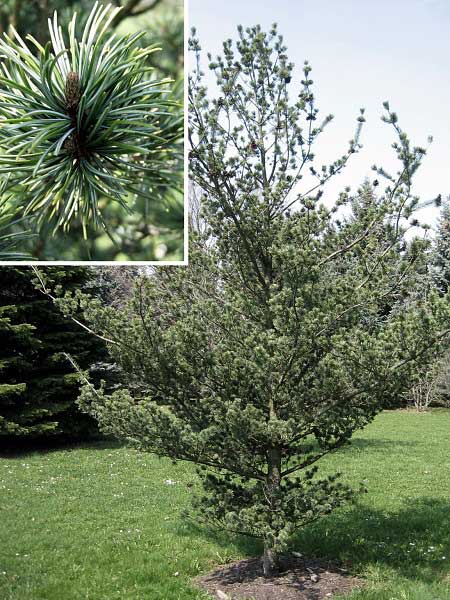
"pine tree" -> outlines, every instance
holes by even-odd
[[[447,293],[450,283],[450,201],[447,201],[442,208],[435,241],[433,257],[433,271],[436,283],[442,293]]]
[[[95,422],[81,413],[75,404],[78,392],[78,383],[64,352],[70,351],[85,368],[104,356],[104,347],[100,342],[66,319],[56,306],[35,287],[32,268],[1,267],[0,275],[0,437],[31,436],[35,437],[60,434],[72,436],[96,432]],[[92,290],[93,276],[89,269],[52,267],[45,270],[53,285],[62,285],[68,289]]]
[[[293,103],[288,99],[293,67],[275,27],[267,35],[258,27],[240,31],[236,54],[231,40],[225,42],[223,56],[209,62],[217,81],[218,96],[210,99],[198,68],[190,83],[190,166],[192,182],[201,193],[201,226],[191,233],[188,268],[160,268],[137,283],[133,301],[125,311],[76,296],[65,300],[66,310],[82,301],[86,318],[106,339],[113,358],[128,375],[129,386],[110,393],[85,382],[79,404],[97,419],[103,429],[158,455],[196,463],[205,493],[194,502],[199,515],[207,524],[262,539],[264,572],[269,575],[276,569],[278,556],[294,532],[352,498],[354,490],[339,480],[339,473],[326,477],[317,472],[320,458],[348,444],[354,432],[370,422],[392,394],[398,394],[417,377],[418,364],[428,364],[449,332],[450,307],[448,297],[440,297],[431,290],[420,296],[404,285],[410,261],[400,259],[406,229],[417,225],[411,220],[419,199],[411,193],[412,179],[426,151],[412,146],[387,103],[385,119],[398,133],[396,148],[400,166],[395,176],[376,166],[377,175],[385,184],[362,206],[347,190],[327,207],[320,199],[326,182],[343,169],[360,146],[359,133],[364,111],[358,117],[357,130],[346,154],[328,166],[318,167],[312,148],[331,116],[319,123],[309,65],[305,64],[301,92]],[[194,38],[190,46],[198,53],[199,45]]]

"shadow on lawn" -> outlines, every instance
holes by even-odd
[[[395,513],[385,512],[358,506],[353,509],[337,513],[299,532],[294,540],[292,549],[300,551],[306,556],[335,559],[352,564],[356,571],[360,571],[365,565],[374,564],[384,565],[397,571],[402,576],[409,578],[416,578],[425,582],[431,582],[447,575],[450,564],[450,503],[434,498],[421,497],[405,500],[405,506]]]
[[[376,451],[391,452],[397,447],[400,451],[417,446],[422,444],[422,442],[415,441],[399,440],[379,439],[357,438],[353,438],[350,444],[346,445],[339,449],[339,452],[364,451],[368,449]]]
[[[257,556],[262,554],[262,544],[256,539],[240,535],[229,534],[224,530],[210,528],[206,525],[196,523],[194,517],[186,521],[180,522],[180,527],[178,527],[176,533],[181,536],[201,538],[211,541],[224,550],[224,557],[228,556],[234,547],[237,553],[247,556]]]
[[[423,497],[410,500],[402,509],[394,513],[388,513],[360,506],[336,513],[302,530],[295,536],[290,549],[301,552],[305,559],[322,559],[345,564],[356,574],[360,573],[370,565],[381,565],[396,570],[399,576],[416,579],[429,583],[447,575],[450,564],[450,503],[432,498]],[[184,525],[176,534],[207,538],[225,550],[224,555],[226,559],[233,547],[240,553],[246,556],[260,556],[263,548],[257,541],[241,536],[231,536],[222,531],[211,530],[191,522],[188,526]]]
[[[124,443],[112,438],[92,438],[83,440],[72,438],[56,437],[52,439],[34,440],[4,440],[0,441],[0,458],[19,459],[31,454],[38,453],[45,453],[65,450],[67,451],[79,449],[90,449],[101,450],[116,449],[122,447]]]

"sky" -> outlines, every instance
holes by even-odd
[[[364,147],[347,168],[325,190],[328,196],[334,196],[348,184],[353,190],[367,177],[373,178],[371,167],[374,163],[385,166],[387,170],[395,170],[398,165],[391,145],[396,139],[391,127],[380,120],[385,99],[398,115],[401,128],[409,135],[413,145],[426,146],[429,134],[434,138],[415,180],[414,192],[426,201],[440,194],[444,198],[450,195],[450,0],[291,0],[189,0],[189,26],[195,26],[204,52],[219,53],[224,39],[237,37],[236,25],[251,26],[259,24],[267,31],[275,21],[284,38],[289,58],[296,65],[292,82],[296,94],[299,90],[303,63],[306,58],[313,68],[310,76],[313,80],[319,115],[333,114],[335,118],[322,135],[316,150],[319,164],[330,162],[344,154],[353,135],[360,106],[364,107],[366,120],[361,139]],[[422,221],[434,224],[438,213],[437,209],[427,208],[420,215]],[[206,55],[202,66],[207,67]]]

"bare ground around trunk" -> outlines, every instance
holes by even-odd
[[[261,560],[255,558],[243,560],[219,567],[207,575],[195,578],[195,583],[218,600],[328,600],[338,593],[345,595],[350,593],[353,589],[364,586],[364,580],[350,576],[346,570],[333,563],[315,560],[310,560],[291,556],[283,558],[280,562],[280,571],[278,575],[267,579],[263,575]]]

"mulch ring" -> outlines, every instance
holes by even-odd
[[[344,595],[350,593],[353,589],[361,587],[365,584],[363,580],[349,575],[347,570],[333,563],[315,560],[308,560],[290,555],[281,559],[280,564],[280,571],[278,575],[270,578],[263,578],[262,564],[259,558],[246,559],[219,567],[207,575],[195,578],[195,583],[210,594],[216,600],[327,600],[337,593]]]

